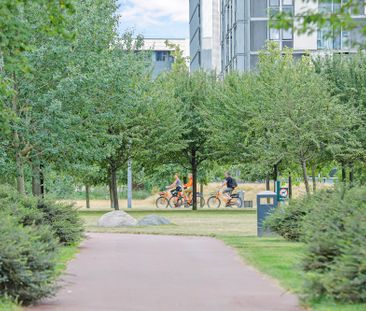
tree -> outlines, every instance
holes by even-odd
[[[221,118],[217,120],[214,126],[221,124],[216,130],[218,136],[221,131],[220,141],[224,142],[225,150],[236,150],[236,156],[231,152],[227,152],[226,156],[230,156],[237,163],[243,162],[249,167],[252,174],[262,178],[271,174],[276,181],[280,169],[292,171],[295,163],[300,166],[305,184],[307,193],[311,193],[308,178],[308,166],[331,161],[339,154],[339,148],[350,143],[344,140],[354,121],[354,114],[352,110],[346,109],[339,104],[336,98],[331,96],[326,80],[317,73],[310,57],[304,57],[299,61],[293,60],[292,50],[280,51],[277,45],[272,43],[268,45],[267,50],[261,52],[257,71],[252,73],[236,74],[228,76],[223,85],[223,91],[219,91],[219,106],[224,107]]]
[[[366,131],[365,127],[366,119],[365,83],[366,71],[366,61],[362,52],[358,54],[345,56],[337,55],[318,58],[315,62],[317,70],[330,84],[330,91],[332,95],[338,98],[342,106],[347,110],[354,110],[357,118],[354,123],[354,125],[348,133],[348,136],[343,138],[347,143],[339,147],[336,159],[342,166],[343,174],[342,181],[345,182],[346,177],[345,171],[347,167],[350,169],[349,175],[350,183],[352,183],[354,178],[354,171],[359,170],[356,179],[360,180],[365,171],[366,139]]]
[[[27,59],[25,53],[33,47],[33,43],[31,37],[36,33],[47,33],[51,34],[60,33],[64,33],[64,18],[68,13],[72,13],[73,9],[71,0],[60,0],[56,1],[46,0],[35,0],[30,2],[25,0],[2,0],[0,8],[0,29],[2,30],[0,34],[0,130],[4,131],[9,129],[9,123],[15,115],[5,105],[4,101],[15,91],[12,86],[13,74],[15,70],[27,71],[28,67]],[[29,12],[43,12],[41,20],[43,22],[34,24],[30,22],[30,16]]]
[[[90,110],[84,109],[86,99],[76,96],[70,99],[69,94],[78,93],[75,89],[81,90],[80,86],[87,81],[91,87],[91,81],[87,79],[87,74],[93,70],[92,64],[99,58],[103,56],[102,51],[109,49],[110,43],[115,37],[115,31],[116,19],[113,15],[116,9],[115,1],[86,1],[75,4],[75,15],[65,15],[63,23],[64,31],[76,35],[73,40],[63,35],[53,35],[35,32],[30,34],[29,38],[32,48],[23,53],[27,60],[27,71],[15,68],[16,79],[13,79],[17,86],[16,96],[9,96],[8,101],[9,106],[16,101],[16,118],[12,125],[13,133],[13,143],[8,145],[17,160],[17,168],[18,190],[24,193],[24,165],[30,162],[33,170],[33,193],[38,195],[42,192],[40,180],[43,174],[41,167],[45,167],[48,163],[52,163],[61,168],[76,162],[86,162],[96,158],[92,148],[97,146],[98,138],[92,134],[96,129],[89,121],[87,114]],[[33,25],[42,25],[44,21],[39,8],[30,6],[32,10],[27,11],[29,23]]]
[[[201,71],[190,73],[185,63],[177,63],[181,65],[175,66],[171,72],[167,74],[164,78],[165,87],[171,92],[172,96],[175,100],[176,108],[179,112],[181,118],[175,122],[182,122],[182,132],[178,134],[182,138],[179,140],[180,148],[179,152],[172,152],[170,159],[173,158],[175,163],[191,170],[193,177],[193,210],[197,210],[197,191],[198,169],[202,163],[209,160],[213,151],[212,147],[209,143],[210,129],[208,125],[210,121],[207,118],[207,114],[211,101],[211,93],[216,81],[216,77],[212,74]]]
[[[317,74],[310,57],[303,57],[301,61],[295,62],[290,51],[285,52],[285,56],[281,56],[281,52],[278,48],[270,46],[268,53],[262,53],[260,57],[259,76],[273,77],[264,83],[261,91],[268,98],[264,102],[266,113],[262,114],[263,123],[270,139],[272,145],[276,143],[279,152],[283,154],[283,158],[300,163],[307,193],[310,193],[307,170],[309,163],[328,153],[330,161],[336,156],[338,146],[347,144],[343,139],[352,125],[353,119],[353,111],[344,109],[330,93],[329,88],[325,80]],[[274,63],[272,55],[277,55]],[[271,88],[266,88],[270,84]]]

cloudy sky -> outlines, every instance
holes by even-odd
[[[179,38],[181,37],[188,38],[189,32],[189,0],[119,0],[120,6],[119,12],[121,20],[121,30],[133,28],[136,33],[140,33],[147,37],[162,37]]]

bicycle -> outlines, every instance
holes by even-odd
[[[168,208],[169,204],[169,200],[171,197],[170,193],[167,191],[163,191],[159,193],[159,197],[157,198],[155,203],[157,208]]]
[[[242,200],[237,193],[233,194],[233,192],[229,193],[230,199],[225,198],[223,194],[220,189],[219,189],[216,194],[211,196],[207,201],[208,207],[211,208],[220,208],[222,201],[226,202],[226,207],[232,207],[234,206],[240,208],[244,205],[243,204]]]
[[[188,208],[189,207],[193,205],[193,199],[188,200],[183,194],[184,193],[180,192],[175,196],[172,196],[169,200],[169,206],[172,208],[178,208],[183,206]],[[202,194],[203,193],[197,193],[197,203],[200,208],[203,208],[205,205],[205,200]]]

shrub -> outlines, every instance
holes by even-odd
[[[355,188],[348,191],[337,190],[331,195],[318,200],[318,204],[312,206],[312,211],[305,216],[303,224],[304,239],[307,244],[305,257],[303,261],[303,268],[307,273],[306,291],[309,296],[316,298],[324,295],[344,302],[366,302],[366,188]]]
[[[1,211],[0,216],[0,296],[5,296],[26,304],[32,303],[42,298],[52,295],[54,291],[54,282],[56,277],[55,270],[55,257],[58,243],[49,227],[45,226],[29,226],[25,227],[19,224],[15,218]]]
[[[5,210],[17,219],[19,223],[26,226],[35,225],[41,225],[45,224],[50,226],[60,242],[69,245],[78,242],[82,238],[83,232],[83,224],[76,209],[72,205],[68,204],[55,203],[49,200],[40,200],[36,198],[21,195],[11,188],[7,186],[0,186],[0,209]]]
[[[266,219],[265,226],[273,232],[277,233],[283,237],[287,240],[300,241],[302,237],[303,220],[306,215],[310,212],[320,199],[321,199],[332,194],[329,190],[327,191],[322,191],[312,196],[307,196],[297,199],[291,200],[288,205],[281,206],[278,208]]]
[[[44,200],[39,202],[37,206],[40,211],[42,211],[43,215],[44,223],[50,225],[55,233],[59,239],[61,243],[68,245],[73,244],[81,240],[84,232],[83,224],[78,212],[73,205],[69,204],[56,203],[51,201]]]

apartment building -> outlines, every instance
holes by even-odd
[[[259,51],[263,49],[267,41],[274,41],[278,43],[281,49],[288,47],[293,49],[295,57],[300,57],[306,53],[323,53],[328,52],[349,53],[355,51],[353,43],[362,40],[359,29],[338,32],[329,37],[330,29],[326,27],[310,34],[300,35],[296,33],[291,29],[287,30],[281,30],[271,27],[270,22],[270,17],[280,12],[285,12],[296,16],[309,9],[321,12],[337,12],[340,8],[341,4],[340,0],[320,0],[316,1],[292,0],[220,0],[220,44],[221,72],[224,74],[232,70],[245,71],[249,70],[255,67],[258,61],[258,57]],[[362,24],[366,24],[365,5],[365,0],[358,0],[359,14],[352,17]],[[201,1],[197,0],[190,0],[198,6]],[[190,51],[196,51],[194,45]]]
[[[160,74],[165,71],[171,70],[174,60],[172,53],[173,49],[167,46],[166,41],[174,45],[178,45],[183,52],[183,56],[188,59],[189,57],[189,40],[185,39],[169,38],[144,38],[144,45],[143,50],[151,51],[151,57],[153,69],[152,75],[154,79]]]

